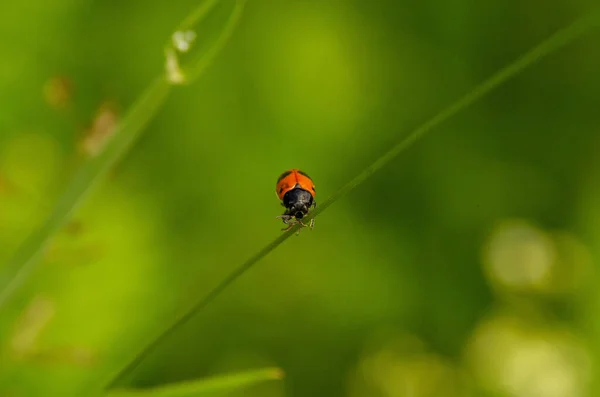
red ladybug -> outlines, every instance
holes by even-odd
[[[283,215],[276,217],[282,219],[285,224],[290,226],[281,230],[288,230],[296,224],[299,223],[306,227],[302,220],[308,213],[311,208],[316,207],[316,202],[314,198],[316,194],[314,184],[311,178],[305,173],[297,169],[291,169],[281,174],[277,181],[276,188],[276,192],[286,210]],[[311,230],[314,226],[314,219],[311,219],[310,224]]]

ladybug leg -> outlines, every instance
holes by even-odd
[[[305,227],[309,227],[312,230],[314,228],[314,224],[315,222],[314,218],[312,219],[311,219],[308,225],[302,222],[303,221],[298,221],[302,226],[302,228],[298,230],[298,235],[300,231],[300,230]]]
[[[309,227],[312,229],[314,226],[314,219],[311,219],[311,220],[308,226],[300,220],[295,218],[291,215],[287,214],[282,214],[284,215],[277,216],[276,219],[282,219],[283,223],[284,223],[288,226],[280,230],[285,231],[287,231],[291,229],[291,228],[299,223],[302,227],[302,228],[298,229],[297,234],[296,232],[297,236],[300,232],[300,230],[305,227]]]
[[[314,228],[315,220],[313,217],[310,222],[310,229],[312,230]],[[316,209],[317,205],[316,200],[315,202],[314,200],[312,205],[314,209],[315,207]]]
[[[282,219],[283,223],[284,223],[289,226],[280,230],[285,231],[286,231],[290,230],[293,226],[297,224],[299,222],[298,221],[291,218],[293,218],[291,215],[287,214],[282,214],[284,215],[277,216],[276,219]]]
[[[296,235],[298,236],[303,228],[308,226],[302,222],[303,221],[297,219],[296,222],[296,223],[300,223],[301,227],[297,230]]]
[[[288,231],[295,225],[293,224],[289,224],[289,226],[285,228],[280,229],[283,231]]]
[[[292,217],[293,216],[286,214],[282,214],[284,215],[277,216],[276,219],[282,219],[282,220],[285,224],[289,224]]]

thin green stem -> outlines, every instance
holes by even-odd
[[[126,367],[119,371],[106,387],[106,389],[111,389],[119,384],[151,353],[164,341],[183,325],[189,321],[196,313],[208,305],[230,285],[256,263],[263,258],[292,235],[291,231],[282,234],[232,272],[204,297],[187,310],[179,317],[167,328],[155,338],[137,355],[133,359]]]
[[[354,189],[374,173],[386,165],[423,136],[453,116],[471,105],[528,67],[600,25],[600,11],[595,10],[590,14],[579,19],[572,24],[560,30],[516,60],[477,86],[471,91],[460,99],[444,109],[432,118],[414,130],[405,138],[385,153],[353,179],[336,192],[325,201],[319,204],[318,208],[313,211],[311,217],[315,217],[336,201]]]
[[[207,378],[169,384],[158,386],[152,388],[136,389],[126,389],[110,391],[104,395],[107,397],[172,397],[177,396],[181,397],[188,396],[207,396],[228,394],[236,391],[238,392],[256,384],[273,380],[281,380],[284,376],[284,372],[279,368],[264,368],[240,372],[220,375]]]
[[[600,25],[600,10],[596,10],[589,15],[578,20],[571,25],[559,31],[515,61],[476,87],[470,92],[446,108],[408,135],[325,201],[318,206],[306,220],[307,221],[321,213],[338,200],[353,190],[374,173],[386,165],[420,138],[451,117],[491,92],[496,88],[544,57],[552,53]],[[237,268],[205,296],[200,299],[157,336],[122,370],[115,377],[106,387],[113,387],[122,381],[127,376],[151,353],[165,340],[185,324],[196,314],[210,303],[228,287],[256,263],[267,255],[296,232],[301,226],[297,225],[281,235]]]
[[[239,23],[242,16],[245,4],[247,0],[236,0],[234,8],[227,21],[217,40],[213,45],[208,52],[204,54],[200,60],[195,64],[189,76],[189,82],[193,81],[201,75],[207,67],[211,64],[213,60],[220,52],[230,39],[237,26]]]
[[[89,159],[78,171],[59,199],[55,207],[43,225],[38,229],[25,241],[12,258],[0,271],[0,310],[12,295],[24,282],[35,267],[40,257],[52,238],[68,220],[103,177],[118,161],[135,142],[151,118],[155,115],[167,96],[171,87],[165,78],[161,77],[156,79],[135,103],[115,132],[114,138],[109,141],[103,151],[96,156]]]
[[[166,64],[166,69],[168,77],[173,84],[190,84],[201,75],[230,39],[238,24],[242,16],[246,0],[235,0],[234,6],[217,38],[210,48],[200,56],[184,62],[179,58],[186,55],[178,52],[178,49],[174,48],[171,40],[165,48]],[[220,0],[207,0],[202,4],[187,17],[177,30],[178,32],[195,31],[194,27],[203,21],[214,8]]]
[[[100,180],[130,148],[141,134],[147,124],[156,114],[166,99],[174,81],[168,81],[168,74],[161,74],[148,88],[134,104],[123,120],[117,127],[113,137],[98,155],[88,160],[79,170],[60,198],[53,211],[44,224],[27,239],[8,263],[0,269],[0,310],[30,275],[51,239],[69,219]],[[246,0],[237,0],[217,39],[204,53],[200,53],[189,69],[189,82],[199,76],[212,62],[228,41],[240,20]],[[201,22],[219,0],[209,0],[194,10],[186,20],[186,24]]]
[[[203,4],[201,4],[188,15],[179,26],[178,30],[182,30],[187,29],[200,22],[206,18],[213,8],[217,5],[220,0],[205,0]]]

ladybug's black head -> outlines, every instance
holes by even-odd
[[[298,219],[301,219],[308,213],[309,209],[313,203],[313,197],[308,191],[303,189],[299,187],[296,187],[285,194],[283,198],[283,206],[287,209],[286,213],[293,216]]]

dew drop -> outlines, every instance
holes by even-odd
[[[186,31],[176,31],[172,36],[172,42],[174,47],[179,51],[184,53],[188,51],[196,38],[196,34],[194,31],[188,30]]]
[[[167,80],[172,84],[185,84],[190,82],[195,78],[209,65],[211,61],[227,41],[240,18],[245,0],[205,0],[171,35],[165,49],[165,71]]]

